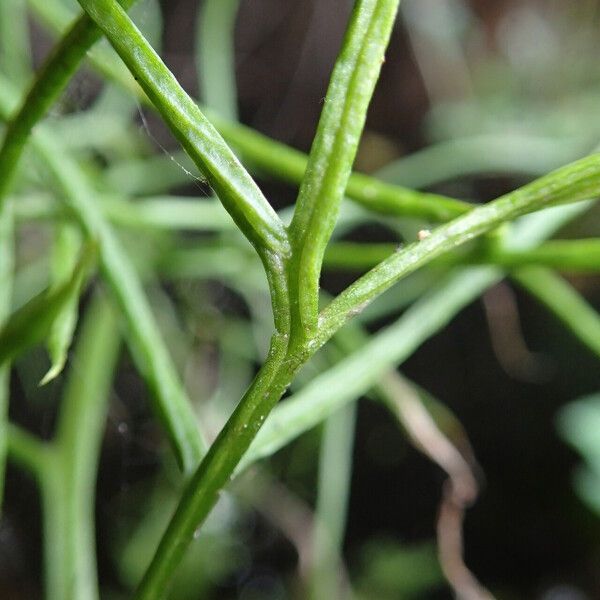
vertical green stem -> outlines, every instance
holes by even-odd
[[[10,315],[11,309],[13,272],[14,267],[13,232],[13,221],[12,206],[7,205],[0,209],[0,325]],[[9,396],[10,372],[10,364],[5,363],[0,366],[0,506],[2,505],[7,447],[7,419]]]
[[[155,555],[140,585],[136,595],[137,600],[159,599],[164,597],[166,587],[198,527],[202,524],[217,501],[219,492],[229,480],[236,466],[261,427],[266,417],[290,383],[299,365],[297,360],[287,356],[288,338],[287,334],[275,334],[272,340],[270,352],[255,379],[213,444],[194,475],[187,485],[173,517],[159,545]]]
[[[317,329],[319,280],[324,252],[336,222],[340,204],[346,188],[365,121],[367,109],[377,81],[400,0],[359,0],[355,5],[342,47],[333,71],[317,131],[310,154],[305,175],[302,182],[292,222],[289,229],[294,255],[291,262],[290,289],[294,300],[292,306],[292,330],[298,338],[308,340]]]
[[[340,597],[340,563],[349,499],[356,412],[356,403],[350,403],[328,419],[325,423],[322,437],[318,479],[318,493],[316,506],[311,583],[311,597],[315,600]]]
[[[73,563],[73,558],[67,549],[69,545],[68,540],[70,534],[69,511],[64,492],[66,481],[65,475],[61,468],[60,458],[55,448],[45,447],[43,470],[40,471],[40,480],[43,523],[44,563],[44,584],[46,600],[68,600],[74,589],[70,582],[72,575],[76,569]]]
[[[16,84],[20,86],[26,83],[31,71],[30,56],[29,29],[27,19],[27,6],[23,0],[3,0],[0,4],[0,70]]]
[[[206,106],[218,113],[228,120],[237,121],[238,117],[236,84],[235,73],[234,28],[240,0],[205,0],[200,8],[199,23],[197,28],[198,36],[196,40],[198,73],[200,85],[201,96]]]
[[[96,600],[99,596],[96,569],[94,519],[96,475],[102,437],[104,429],[109,395],[120,344],[119,328],[111,307],[103,298],[96,297],[88,307],[76,349],[60,412],[56,436],[48,454],[48,464],[42,475],[42,495],[46,528],[44,534],[47,595],[48,600]]]

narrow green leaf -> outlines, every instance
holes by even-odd
[[[47,338],[56,319],[72,301],[73,297],[78,298],[82,286],[96,258],[97,249],[95,244],[87,244],[83,249],[80,257],[69,279],[60,285],[48,288],[32,299],[9,317],[0,331],[0,364],[11,359]]]
[[[79,290],[67,299],[67,300],[52,324],[47,343],[49,353],[51,361],[51,367],[42,379],[39,385],[44,385],[58,376],[63,369],[66,362],[68,351],[71,344],[78,316]],[[67,224],[58,226],[55,239],[51,264],[52,274],[52,288],[55,290],[68,281],[75,267],[79,250],[81,246],[81,233],[71,225]]]

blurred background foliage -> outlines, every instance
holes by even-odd
[[[465,552],[468,565],[498,597],[573,600],[600,598],[600,422],[597,393],[600,383],[597,359],[553,317],[513,285],[504,281],[487,292],[405,362],[401,372],[446,405],[467,433],[485,480],[481,495],[465,521]],[[409,186],[483,203],[595,149],[600,141],[599,1],[595,0],[405,0],[370,111],[355,168]],[[178,573],[171,597],[179,599],[234,598],[258,600],[325,596],[314,558],[315,509],[321,515],[328,500],[315,491],[321,476],[349,468],[350,481],[341,483],[332,510],[347,511],[347,527],[339,532],[343,554],[333,567],[336,595],[367,599],[450,598],[435,553],[435,525],[444,473],[411,446],[382,406],[360,399],[356,415],[348,408],[336,433],[319,426],[237,480],[223,496]],[[227,40],[202,27],[203,3],[192,0],[141,0],[131,14],[185,88],[234,119],[301,150],[309,150],[329,77],[351,6],[350,0],[242,0],[234,27],[235,51],[227,56]],[[251,255],[241,263],[239,235],[213,210],[218,232],[178,231],[140,224],[139,213],[120,212],[122,239],[145,279],[151,303],[186,385],[210,434],[216,432],[247,386],[268,343],[271,314],[265,287]],[[99,561],[103,598],[126,598],[145,568],[177,497],[180,481],[149,407],[147,392],[124,350],[113,387],[101,458],[96,509]],[[100,189],[108,211],[116,194],[144,203],[147,218],[165,222],[177,215],[150,201],[169,196],[182,202],[209,194],[156,115],[85,67],[48,120]],[[41,521],[38,495],[28,476],[10,467],[0,537],[0,597],[33,599],[41,594]],[[37,348],[18,360],[11,386],[10,419],[45,438],[51,436],[64,377],[38,387],[49,366],[45,353]],[[43,1],[16,0],[13,21],[0,23],[1,70],[25,86],[29,69],[27,48],[9,47],[7,28],[26,27],[35,67],[47,54],[56,36]],[[55,228],[45,220],[31,219],[19,226],[15,308],[48,285]],[[337,235],[349,241],[401,243],[413,237],[423,223],[370,220],[354,225],[351,218]],[[31,210],[53,200],[43,186],[46,175],[37,162],[26,160],[17,191],[29,191]],[[402,313],[402,306],[427,285],[427,272],[394,296],[397,308],[374,312],[367,325],[373,331]],[[296,189],[259,173],[260,185],[278,210],[293,204]],[[559,233],[564,238],[598,235],[600,213],[596,208]],[[594,275],[567,274],[569,281],[594,305],[600,309],[600,280]],[[330,267],[322,284],[327,291],[337,292],[356,276],[356,272]],[[302,372],[301,384],[336,356],[319,356]],[[328,455],[320,440],[333,436],[337,441]],[[76,3],[65,0],[56,6],[73,11]],[[225,100],[235,83],[238,102]],[[223,18],[233,1],[222,2]]]

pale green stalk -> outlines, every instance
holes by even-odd
[[[95,550],[95,496],[96,478],[100,449],[108,406],[108,400],[120,343],[118,324],[107,301],[97,297],[88,308],[81,330],[60,411],[56,436],[48,449],[46,467],[41,475],[41,491],[44,511],[46,594],[47,600],[93,600],[99,598]]]
[[[31,57],[26,5],[22,0],[3,0],[0,4],[0,71],[16,85],[20,87],[26,83],[31,73]]]
[[[540,267],[531,266],[517,270],[512,274],[512,278],[522,287],[544,305],[600,359],[600,317],[593,307],[566,281],[551,271]]]
[[[237,97],[235,75],[234,28],[240,0],[205,0],[201,5],[198,19],[196,43],[196,60],[201,96],[205,105],[225,118],[232,121],[238,121]]]
[[[343,407],[325,421],[323,430],[319,460],[318,483],[317,488],[318,492],[315,513],[315,527],[313,538],[312,571],[310,581],[310,591],[312,599],[333,598],[340,597],[342,569],[340,563],[340,558],[343,554],[343,544],[349,501],[356,414],[357,407],[355,403]]]

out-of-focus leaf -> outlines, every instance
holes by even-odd
[[[361,599],[376,598],[381,600],[402,598],[425,597],[425,593],[440,585],[444,580],[437,560],[435,547],[434,543],[415,546],[404,546],[391,541],[377,540],[367,545],[363,555],[363,567],[356,586],[357,597]]]
[[[585,460],[586,466],[575,473],[575,485],[580,495],[594,510],[600,514],[600,392],[570,403],[559,412],[557,420],[557,426],[563,437],[581,453]]]
[[[85,246],[69,280],[55,289],[51,286],[33,298],[9,317],[5,325],[0,331],[0,364],[9,359],[13,358],[27,349],[43,341],[49,334],[54,322],[68,304],[73,297],[78,298],[83,283],[96,257],[96,244],[89,244]]]
[[[240,0],[206,0],[202,5],[197,26],[196,43],[197,43],[196,60],[203,99],[206,105],[223,116],[234,121],[238,118],[235,72],[234,37],[235,22]]]
[[[67,299],[52,324],[47,342],[48,351],[51,359],[51,367],[41,381],[39,385],[44,385],[59,375],[63,369],[66,362],[68,351],[71,344],[78,316],[78,308],[79,290],[75,290]],[[70,280],[76,265],[77,255],[81,245],[81,237],[79,231],[71,225],[59,225],[53,250],[52,263],[52,289],[55,290],[66,284]]]

